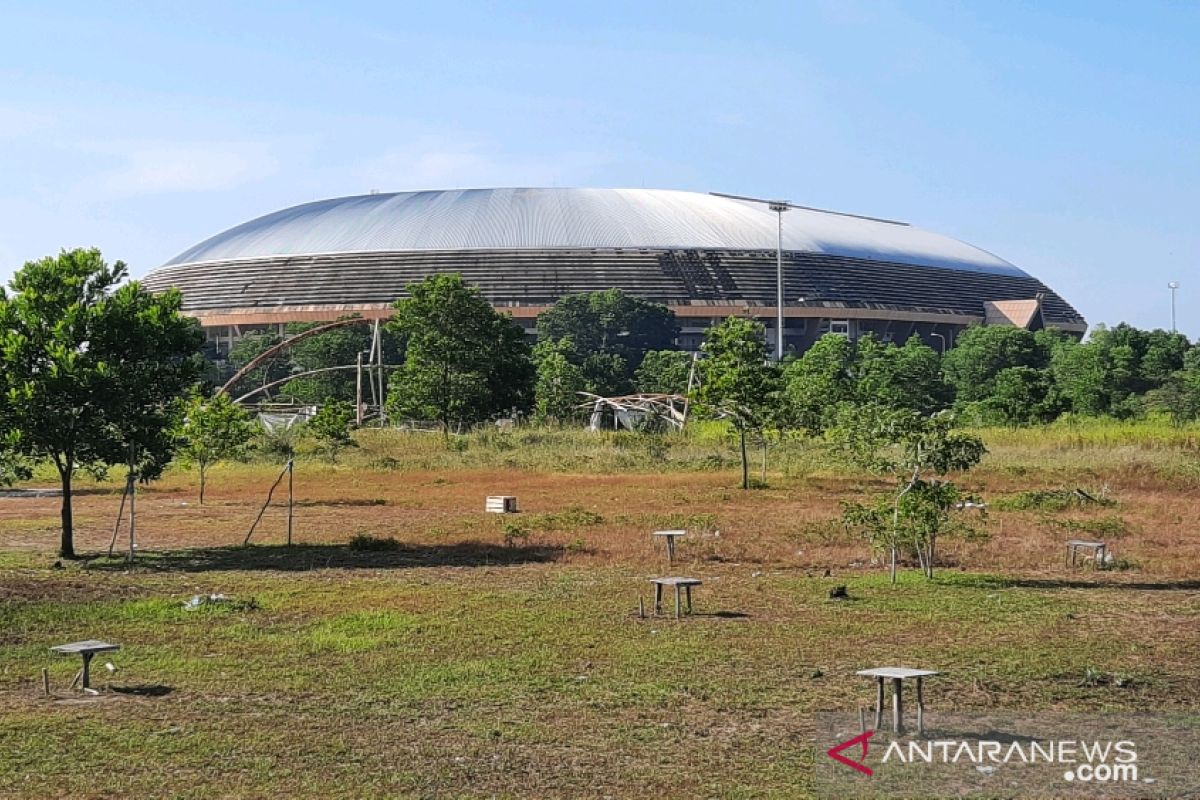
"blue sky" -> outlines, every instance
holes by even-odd
[[[1179,328],[1195,338],[1200,329],[1200,3],[1015,2],[927,3],[820,2],[381,3],[13,3],[0,2],[0,280],[21,263],[71,246],[95,245],[139,275],[222,229],[297,202],[367,191],[502,185],[640,186],[743,193],[910,221],[990,250],[1040,277],[1096,322],[1169,327],[1169,280],[1179,280]]]

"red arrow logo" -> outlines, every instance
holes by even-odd
[[[852,759],[842,754],[842,751],[860,744],[862,748],[862,758],[865,759],[868,753],[868,744],[875,731],[869,730],[851,739],[836,745],[827,751],[828,756],[843,764],[861,772],[868,776],[873,775],[873,771],[864,763]]]

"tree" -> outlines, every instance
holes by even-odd
[[[672,349],[679,330],[674,315],[667,307],[630,296],[617,289],[564,296],[550,309],[539,315],[537,322],[539,341],[569,341],[573,348],[567,355],[571,362],[582,368],[589,384],[588,391],[602,395],[625,394],[631,390],[633,377],[648,351]]]
[[[963,404],[986,399],[993,393],[995,377],[1002,370],[1012,367],[1030,367],[1041,370],[1049,365],[1050,351],[1047,340],[1021,328],[998,326],[977,326],[968,328],[958,335],[955,346],[946,353],[942,361],[946,379],[953,387],[957,401]]]
[[[1112,329],[1097,325],[1087,342],[1063,346],[1054,351],[1052,367],[1058,390],[1076,414],[1109,415],[1119,418],[1137,417],[1145,410],[1145,395],[1160,388],[1182,367],[1190,345],[1184,336],[1159,330],[1143,331],[1123,323]]]
[[[1161,387],[1148,393],[1147,400],[1151,407],[1169,414],[1173,423],[1177,426],[1200,419],[1200,345],[1189,349],[1184,358],[1184,367],[1170,375],[1163,383]]]
[[[699,402],[713,413],[731,420],[738,433],[742,465],[742,489],[749,489],[749,470],[746,442],[747,431],[762,431],[779,399],[780,375],[775,365],[769,362],[764,328],[760,323],[744,318],[730,317],[707,330],[702,347],[705,358],[700,362],[701,384],[696,396]]]
[[[180,452],[185,459],[197,465],[200,479],[199,502],[203,506],[205,495],[207,470],[218,461],[238,455],[247,448],[255,432],[255,426],[246,411],[234,403],[226,392],[208,398],[196,390],[189,399],[185,408],[183,420],[179,430]]]
[[[691,353],[675,350],[653,350],[647,352],[635,373],[636,390],[643,393],[655,393],[683,395],[687,393],[689,380],[692,373],[694,359]]]
[[[979,463],[987,451],[981,439],[975,435],[955,430],[953,418],[946,413],[925,416],[906,410],[889,409],[876,405],[855,406],[843,405],[838,423],[828,431],[831,442],[857,464],[875,471],[892,473],[897,479],[897,491],[870,504],[843,502],[843,520],[848,527],[864,531],[877,546],[881,544],[889,548],[891,581],[896,582],[897,551],[905,546],[915,551],[925,576],[932,579],[938,536],[955,531],[966,531],[970,529],[951,517],[963,494],[951,482],[926,478],[929,473],[940,476],[950,472],[967,470]]]
[[[1050,371],[1021,366],[1005,368],[995,375],[993,393],[979,404],[991,418],[1000,423],[1012,427],[1050,421],[1056,417],[1059,411],[1053,396],[1053,380]]]
[[[354,446],[355,442],[350,433],[355,415],[354,404],[344,401],[326,402],[320,407],[315,415],[304,425],[303,430],[317,441],[318,445],[324,450],[330,461],[336,461],[338,451],[344,448]]]
[[[585,390],[587,383],[582,369],[570,361],[569,355],[573,352],[573,346],[569,339],[540,341],[533,349],[533,356],[537,366],[537,378],[535,388],[535,414],[539,419],[560,422],[580,415],[579,406],[583,399],[579,393]]]
[[[786,365],[783,376],[786,387],[786,399],[796,423],[813,434],[820,434],[830,421],[833,411],[839,403],[855,400],[858,396],[855,381],[856,357],[854,345],[847,336],[828,334],[819,339],[799,358]]]
[[[122,261],[108,266],[97,249],[77,249],[25,264],[9,283],[10,294],[0,290],[0,395],[5,396],[0,435],[24,457],[51,460],[59,474],[62,491],[60,555],[69,559],[75,557],[71,482],[78,468],[101,475],[109,464],[125,462],[131,454],[144,465],[143,478],[161,469],[169,454],[167,429],[170,407],[199,374],[202,337],[195,322],[180,315],[181,296],[175,291],[150,296],[135,282],[120,285],[128,273]]]
[[[452,428],[460,428],[500,413],[528,410],[532,402],[534,370],[529,347],[520,328],[510,318],[495,311],[476,289],[466,285],[459,274],[440,274],[406,287],[410,297],[396,301],[396,313],[388,327],[407,341],[404,364],[392,381],[388,401],[390,413],[413,418],[438,420],[447,436]]]

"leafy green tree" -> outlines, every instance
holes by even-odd
[[[854,343],[846,336],[829,334],[820,338],[801,356],[784,367],[783,380],[786,386],[786,400],[797,425],[817,435],[825,429],[839,403],[857,400],[857,390],[855,377],[856,355]]]
[[[392,380],[388,401],[390,413],[398,416],[439,421],[446,436],[452,429],[476,423],[496,414],[528,410],[532,403],[534,371],[529,347],[520,328],[508,316],[497,313],[475,288],[466,285],[459,274],[440,274],[406,287],[410,297],[396,301],[396,313],[388,326],[408,343],[403,365]]]
[[[897,552],[905,546],[915,551],[925,576],[932,579],[938,535],[970,529],[952,520],[952,512],[962,496],[957,487],[945,480],[934,480],[929,476],[968,470],[980,462],[987,451],[980,437],[955,429],[953,417],[946,413],[925,416],[908,410],[891,409],[877,405],[854,406],[843,404],[838,422],[826,433],[831,442],[857,464],[875,471],[892,473],[897,479],[897,489],[890,495],[868,504],[853,502],[843,503],[843,519],[847,526],[866,532],[877,545],[883,542],[890,551],[890,570],[892,582],[896,581]]]
[[[573,347],[568,359],[583,369],[589,383],[588,390],[601,395],[626,394],[632,389],[633,377],[648,350],[672,350],[679,330],[674,314],[665,306],[630,296],[617,289],[564,296],[550,309],[539,315],[537,322],[539,341],[569,340]]]
[[[209,397],[196,390],[187,401],[178,434],[180,454],[185,461],[196,464],[199,472],[199,504],[204,505],[208,469],[218,461],[240,455],[248,448],[256,432],[256,427],[247,412],[240,406],[233,402],[226,392]]]
[[[10,294],[0,290],[0,395],[5,397],[0,422],[0,436],[26,458],[51,460],[58,472],[62,489],[60,554],[69,559],[75,557],[71,483],[77,468],[102,475],[108,465],[127,461],[132,448],[135,460],[143,464],[143,478],[161,469],[169,454],[167,429],[171,407],[201,371],[198,353],[203,339],[196,324],[179,313],[181,298],[177,291],[150,296],[135,282],[121,284],[128,274],[122,261],[108,266],[97,249],[78,249],[24,264],[9,283]]]
[[[339,450],[356,445],[351,434],[355,413],[353,404],[345,401],[334,401],[323,404],[316,413],[303,427],[304,432],[313,438],[324,451],[330,461],[336,461]]]
[[[980,405],[994,421],[1011,427],[1051,421],[1059,412],[1055,402],[1053,379],[1048,370],[1041,370],[1030,367],[1008,367],[995,375],[993,392],[987,399],[980,401]]]
[[[1160,388],[1177,372],[1182,369],[1189,346],[1186,337],[1159,330],[1143,331],[1123,323],[1113,328],[1096,326],[1087,342],[1066,345],[1055,350],[1052,365],[1057,388],[1074,413],[1085,415],[1109,415],[1119,418],[1137,417],[1145,410],[1147,394]]]
[[[957,401],[963,404],[987,399],[994,392],[996,374],[1009,367],[1027,367],[1042,369],[1049,365],[1051,355],[1048,341],[1027,330],[1013,327],[995,326],[976,326],[968,328],[958,335],[955,346],[944,355],[942,362],[946,379],[953,387]]]
[[[861,337],[855,345],[854,393],[860,403],[873,402],[897,409],[908,409],[926,415],[946,408],[953,392],[942,377],[941,356],[914,334],[902,347],[881,342],[871,335]]]
[[[770,419],[770,415],[779,402],[780,376],[778,368],[770,362],[764,327],[759,323],[745,318],[729,317],[719,324],[708,329],[702,347],[705,357],[700,361],[701,384],[696,394],[699,402],[716,415],[730,419],[738,433],[742,465],[742,489],[749,489],[749,466],[746,445],[747,432],[761,432]]]
[[[1200,419],[1200,344],[1190,349],[1185,355],[1183,368],[1172,373],[1159,388],[1148,393],[1147,400],[1151,408],[1168,413],[1176,426]]]
[[[914,335],[901,347],[881,342],[870,333],[853,342],[842,335],[828,334],[817,341],[811,348],[785,368],[788,407],[795,422],[812,433],[819,435],[829,424],[841,403],[871,403],[891,408],[911,410],[926,414],[945,408],[950,401],[951,389],[942,377],[940,355]]]
[[[689,380],[693,367],[693,357],[691,353],[675,350],[653,350],[647,352],[635,374],[635,383],[637,391],[644,393],[654,393],[683,395],[687,393]]]
[[[574,348],[569,339],[539,341],[532,351],[537,368],[537,376],[535,388],[535,414],[539,419],[561,422],[581,415],[580,405],[584,400],[579,393],[585,390],[586,380],[582,369],[569,360]]]

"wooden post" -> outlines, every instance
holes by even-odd
[[[923,678],[918,676],[916,679],[916,697],[917,719],[917,730],[919,737],[924,735],[923,715],[924,713],[923,688]]]
[[[874,729],[879,730],[882,724],[882,720],[884,696],[884,679],[881,677],[877,677]]]
[[[137,478],[135,462],[135,446],[131,443],[129,468],[130,480],[130,508],[129,531],[129,547],[128,560],[131,564],[135,558],[136,536],[136,510],[137,488]],[[85,688],[86,686],[86,674],[85,676]]]
[[[639,611],[638,611],[640,619],[645,619],[644,597],[639,594]]]
[[[280,474],[276,480],[271,486],[264,504],[246,536],[243,543],[244,546],[249,544],[250,539],[254,531],[261,520],[266,510],[269,506],[274,492],[290,468],[290,457],[289,463]]]
[[[127,475],[127,479],[123,491],[119,508],[118,515],[115,522],[108,552],[108,557],[111,558],[115,549],[115,545],[120,529],[124,511],[125,504],[131,487],[132,479],[132,475]]]
[[[687,606],[687,611],[690,615],[692,612],[692,588],[690,584],[685,587],[686,594]]]
[[[654,610],[656,616],[661,613],[662,595],[662,584],[656,582],[655,587],[655,603]]]
[[[287,545],[292,546],[293,522],[293,487],[294,457],[290,456],[287,464],[288,478],[288,506],[287,529]]]
[[[384,391],[384,377],[382,343],[382,339],[379,320],[375,320],[373,333],[374,337],[374,347],[377,359],[378,379],[379,412],[380,426],[382,429],[386,422],[386,414],[385,410],[386,402],[386,397]]]
[[[903,733],[903,711],[902,688],[902,680],[899,678],[892,678],[893,705],[893,731],[898,735]]]
[[[356,426],[361,427],[363,423],[362,366],[362,351],[357,352],[356,367]]]
[[[668,564],[673,564],[675,546],[674,541],[675,537],[667,534],[666,539],[666,543],[668,559]]]
[[[83,660],[81,689],[86,692],[90,689],[90,665],[93,654],[88,652],[83,652],[82,655]]]
[[[41,673],[44,696],[50,696],[50,687],[48,669],[46,668],[42,668]]]

